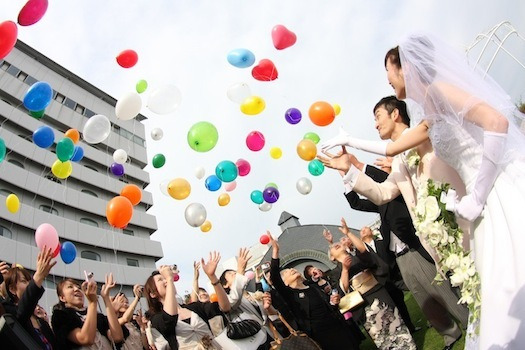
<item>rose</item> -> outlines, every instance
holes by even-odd
[[[441,213],[437,199],[433,196],[430,196],[425,198],[424,203],[426,216],[425,214],[425,220],[429,221],[433,221],[437,219]]]
[[[426,221],[421,225],[420,226],[426,234],[427,238],[427,239],[431,245],[431,246],[435,247],[439,245],[443,238],[443,235],[447,233],[446,232],[443,226],[438,222],[432,221],[434,222]]]
[[[453,270],[460,266],[460,257],[456,254],[452,254],[446,259],[445,263],[445,267],[446,266],[451,270]]]

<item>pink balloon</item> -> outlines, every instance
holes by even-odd
[[[237,184],[236,181],[231,181],[233,182],[225,183],[225,189],[227,192],[231,192],[232,191],[236,188]]]
[[[261,132],[257,131],[253,131],[248,134],[248,135],[246,139],[246,144],[249,149],[253,151],[257,151],[261,150],[264,146],[265,144],[265,140],[264,136]]]
[[[237,159],[236,165],[238,169],[238,175],[240,176],[244,176],[248,175],[251,170],[251,166],[249,162],[243,159],[239,159],[238,161]]]
[[[272,30],[272,39],[275,49],[281,50],[291,46],[295,44],[297,39],[296,34],[289,30],[283,25],[276,25]]]
[[[255,275],[256,274],[252,271],[247,271],[245,274],[246,277],[250,280],[254,279]]]
[[[44,15],[48,7],[48,0],[29,0],[24,6],[21,10],[18,17],[18,21],[19,25],[24,26],[29,26],[39,21]]]
[[[35,240],[38,248],[41,250],[46,246],[47,249],[52,248],[50,249],[55,249],[59,245],[59,241],[58,234],[56,230],[52,225],[47,223],[43,223],[36,229],[35,234]]]

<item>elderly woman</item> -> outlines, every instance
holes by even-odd
[[[279,272],[279,246],[277,241],[267,231],[272,247],[272,257],[270,271],[271,275],[271,279],[275,288],[288,305],[296,320],[300,330],[306,333],[313,339],[320,344],[323,349],[359,349],[358,341],[352,334],[351,330],[338,310],[337,305],[339,302],[339,295],[333,294],[330,297],[315,284],[306,285],[304,277],[295,269],[285,269]]]
[[[173,281],[173,272],[170,266],[163,265],[149,277],[145,285],[145,292],[151,315],[152,327],[158,330],[168,342],[171,349],[207,349],[222,349],[213,339],[213,335],[207,320],[230,310],[230,304],[224,290],[215,274],[220,257],[220,253],[214,252],[209,255],[208,263],[201,259],[202,269],[208,277],[215,290],[219,303],[204,303],[196,302],[184,305],[178,305],[176,297],[176,291]]]

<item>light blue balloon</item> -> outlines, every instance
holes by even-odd
[[[47,148],[53,145],[55,137],[54,134],[53,129],[48,126],[42,126],[33,132],[33,142],[38,146],[42,148]]]
[[[240,68],[245,68],[249,67],[253,65],[255,61],[255,57],[253,53],[246,49],[241,48],[230,51],[227,57],[228,62],[234,66]]]
[[[222,185],[222,181],[215,175],[210,175],[205,181],[205,187],[210,191],[217,191]]]
[[[23,104],[29,111],[36,112],[44,110],[50,103],[52,99],[53,95],[53,90],[49,84],[45,82],[36,82],[29,88],[24,97]]]

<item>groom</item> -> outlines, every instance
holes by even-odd
[[[466,329],[468,318],[468,311],[466,307],[457,304],[458,298],[452,291],[450,284],[447,280],[439,285],[432,283],[437,272],[435,265],[426,260],[422,255],[414,249],[410,249],[409,253],[397,257],[399,267],[402,269],[403,278],[429,321],[444,338],[446,349],[450,349],[455,342],[461,337],[461,330],[451,317],[452,314]],[[384,182],[378,183],[361,171],[352,160],[356,158],[346,153],[343,146],[343,153],[336,156],[325,153],[328,158],[318,157],[325,166],[344,172],[343,180],[347,191],[353,191],[365,196],[377,205],[384,205],[392,201],[401,194],[407,205],[409,214],[413,216],[412,210],[416,203],[416,190],[404,155],[400,154],[393,159],[391,173]],[[376,127],[382,140],[395,140],[407,130],[410,122],[406,108],[406,103],[392,96],[380,100],[374,108]],[[429,140],[417,148],[422,160],[426,163],[422,166],[431,166],[433,175],[439,177],[439,173],[448,170],[448,166],[434,155]],[[421,242],[437,262],[437,255],[425,242]],[[409,232],[400,233],[393,230],[397,237],[403,240]],[[398,211],[398,215],[402,216],[403,212]]]

